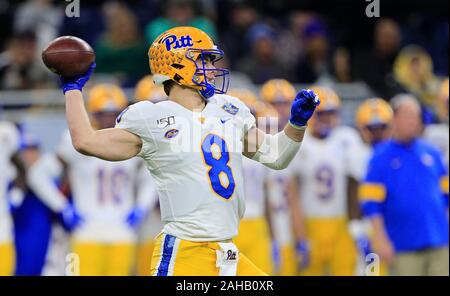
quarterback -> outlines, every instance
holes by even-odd
[[[261,275],[265,274],[239,252],[231,239],[237,235],[240,220],[245,212],[242,165],[243,155],[274,169],[283,169],[289,164],[299,150],[308,121],[320,101],[312,90],[301,90],[292,103],[290,119],[284,130],[275,135],[266,134],[255,127],[255,118],[241,101],[225,94],[228,86],[228,70],[216,68],[213,64],[223,56],[223,52],[216,47],[210,37],[200,30],[192,27],[175,27],[163,33],[154,41],[149,50],[150,67],[155,83],[162,84],[169,99],[158,103],[143,101],[130,106],[118,116],[115,128],[96,130],[92,128],[85,108],[81,91],[94,69],[94,63],[87,73],[76,79],[62,79],[62,86],[66,101],[66,113],[73,146],[81,153],[107,160],[119,161],[138,156],[144,159],[158,189],[162,219],[164,226],[156,241],[152,259],[151,271],[153,275]]]

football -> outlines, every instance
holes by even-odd
[[[42,52],[42,59],[47,68],[53,72],[66,78],[70,78],[79,76],[85,73],[88,69],[91,63],[95,61],[95,54],[92,48],[88,43],[81,39],[73,36],[63,36],[53,40]]]

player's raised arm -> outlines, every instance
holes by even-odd
[[[69,80],[61,78],[62,86],[66,101],[66,115],[73,145],[78,152],[90,156],[94,156],[105,160],[116,161],[125,160],[133,157],[137,155],[141,149],[142,143],[141,139],[136,135],[123,129],[112,128],[99,130],[94,130],[91,125],[84,103],[83,96],[81,90],[90,77],[95,67],[95,62],[84,75],[75,79]]]
[[[244,155],[265,165],[273,169],[280,170],[287,167],[298,151],[302,142],[308,121],[313,114],[316,107],[320,102],[318,97],[313,91],[309,90],[301,90],[297,95],[292,104],[291,111],[291,115],[288,122],[282,131],[274,135],[267,134],[257,128],[253,128],[246,133],[245,140]]]

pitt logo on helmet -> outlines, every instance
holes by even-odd
[[[184,36],[181,36],[178,40],[177,36],[173,35],[169,35],[162,40],[161,43],[165,43],[166,49],[168,52],[172,49],[176,49],[180,48],[191,47],[194,45],[192,41],[192,37],[188,35]]]

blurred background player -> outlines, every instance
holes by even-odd
[[[1,149],[0,158],[0,263],[0,276],[4,276],[13,275],[15,267],[15,254],[13,240],[13,227],[10,212],[10,208],[7,195],[9,186],[15,177],[15,171],[11,160],[12,156],[19,150],[20,136],[19,131],[13,123],[5,121],[0,121],[0,145]]]
[[[26,182],[25,186],[21,190],[21,196],[17,196],[11,202],[14,225],[15,248],[17,261],[15,275],[26,276],[35,276],[42,275],[48,254],[50,242],[52,234],[52,224],[56,220],[57,214],[34,192],[30,176],[27,174]],[[22,126],[21,140],[19,154],[20,159],[28,173],[41,157],[40,144],[31,134],[26,131],[24,126]],[[20,190],[18,187],[14,189]]]
[[[269,275],[274,275],[274,267],[272,255],[272,236],[269,223],[267,203],[266,186],[266,180],[269,169],[260,163],[246,158],[243,159],[244,182],[245,197],[246,205],[244,217],[241,219],[238,234],[233,240],[240,251],[244,253],[252,262],[262,270]],[[249,108],[252,113],[257,118],[261,115],[263,103],[259,101],[254,93],[246,89],[231,89],[226,94],[240,99]]]
[[[72,252],[80,256],[80,275],[127,275],[131,273],[135,257],[136,228],[140,225],[155,197],[154,188],[148,178],[148,173],[140,160],[134,159],[122,162],[110,162],[95,158],[87,157],[79,153],[73,148],[69,133],[65,132],[54,159],[60,164],[53,166],[58,169],[49,170],[42,166],[41,170],[34,172],[35,181],[41,183],[39,190],[44,194],[61,195],[58,199],[64,198],[57,189],[52,187],[52,178],[67,170],[75,208],[81,214],[82,222],[73,231],[71,239]],[[118,86],[100,84],[93,87],[89,92],[87,106],[95,126],[100,129],[114,126],[116,118],[122,109],[128,105],[125,95]]]
[[[385,141],[390,139],[392,131],[392,126],[393,112],[391,106],[384,100],[380,98],[369,98],[362,102],[356,111],[355,120],[356,126],[360,134],[363,144],[351,147],[352,160],[356,165],[356,175],[359,181],[363,181],[367,168],[368,163],[372,155],[375,146]],[[356,242],[362,257],[360,259],[359,272],[363,273],[365,264],[362,262],[368,263],[368,255],[372,252],[371,245],[369,238],[371,235],[370,222],[366,219],[362,219],[361,221],[355,220],[350,223],[350,231]],[[379,265],[379,270],[374,269],[372,274],[383,275],[387,275],[387,270],[385,265]]]
[[[439,151],[419,138],[422,130],[421,109],[417,100],[412,95],[398,95],[391,100],[394,112],[393,127],[393,139],[377,146],[369,163],[364,182],[360,189],[360,198],[362,210],[365,216],[370,219],[373,231],[374,250],[389,267],[391,275],[449,275],[449,261],[448,240],[449,230],[447,213],[448,209],[448,175]]]
[[[384,100],[380,98],[369,98],[361,103],[361,104],[356,111],[355,122],[361,137],[366,147],[373,147],[379,143],[389,139],[391,135],[391,128],[393,113],[391,106]]]
[[[425,134],[424,132],[425,139],[437,147],[441,151],[448,171],[449,165],[449,78],[446,78],[441,84],[439,94],[435,104],[439,121],[438,123],[428,125],[425,129]]]
[[[306,275],[354,275],[356,267],[356,251],[355,244],[349,232],[349,219],[352,218],[351,208],[357,206],[356,190],[351,190],[349,178],[355,179],[355,171],[351,166],[350,141],[356,142],[357,132],[339,126],[339,113],[341,106],[340,99],[333,90],[323,87],[312,87],[319,97],[321,102],[310,124],[310,131],[307,136],[301,155],[299,154],[291,167],[290,194],[291,207],[297,242],[297,254],[300,260],[301,274]],[[354,202],[356,206],[350,204]]]
[[[267,191],[269,206],[269,210],[273,236],[273,248],[276,264],[276,275],[296,275],[297,267],[295,257],[295,251],[294,247],[295,243],[293,238],[288,205],[287,186],[289,178],[289,174],[287,170],[274,171],[269,169],[267,176]],[[260,91],[260,96],[263,102],[269,106],[263,110],[269,114],[265,115],[267,127],[266,132],[273,134],[278,132],[288,121],[292,99],[295,95],[296,91],[292,84],[286,80],[282,79],[272,79],[263,84]],[[269,120],[272,118],[277,120]]]
[[[167,99],[167,95],[166,95],[162,86],[157,85],[154,83],[152,75],[148,75],[141,78],[136,85],[134,93],[134,98],[135,102],[146,100],[150,100],[150,101],[155,103]]]
[[[136,258],[136,274],[140,276],[147,276],[151,274],[151,260],[156,236],[161,232],[163,225],[161,221],[161,216],[156,188],[154,186],[153,199],[154,203],[150,205],[148,212],[143,221],[138,229],[137,249]],[[167,99],[167,96],[164,91],[163,87],[159,86],[154,83],[152,75],[146,75],[136,85],[134,93],[134,98],[136,102],[141,101],[148,100],[154,103]]]

